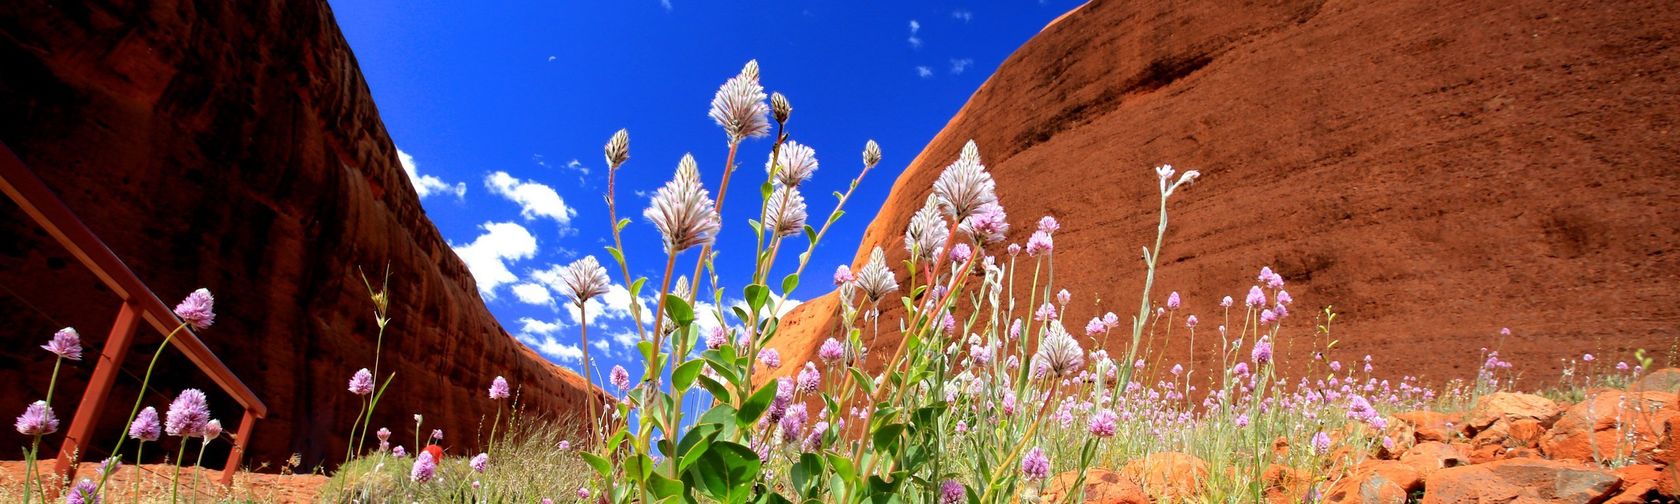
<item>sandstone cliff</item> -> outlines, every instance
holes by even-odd
[[[146,2],[20,0],[0,8],[0,140],[12,149],[169,304],[201,285],[217,294],[219,318],[204,340],[271,408],[270,418],[257,424],[247,463],[273,470],[292,453],[302,454],[305,468],[341,457],[358,401],[344,389],[353,370],[373,364],[375,325],[356,266],[375,273],[390,263],[393,322],[386,338],[381,369],[398,373],[373,425],[392,428],[396,443],[413,445],[413,413],[425,414],[425,429],[444,428],[451,452],[475,451],[495,409],[485,396],[492,377],[505,374],[533,414],[564,416],[583,409],[584,380],[545,361],[509,336],[486,309],[466,268],[428,219],[399,162],[353,56],[324,1]],[[89,360],[67,367],[54,402],[66,424],[116,312],[117,300],[11,203],[0,204],[0,318],[9,326],[0,357],[0,380],[17,385],[0,388],[0,404],[18,407],[45,394],[50,355],[35,348],[60,326],[78,326],[89,347]],[[161,409],[180,387],[197,386],[211,392],[213,411],[232,427],[241,410],[173,351],[163,361],[147,403]],[[108,448],[134,395],[140,371],[162,336],[143,329],[113,402],[94,443]],[[0,444],[21,444],[9,428]]]
[[[1014,226],[1009,241],[1024,243],[1039,215],[1057,216],[1056,283],[1075,294],[1065,319],[1082,335],[1085,321],[1106,311],[1134,315],[1144,272],[1138,249],[1154,240],[1157,198],[1152,167],[1166,163],[1203,170],[1203,180],[1176,195],[1155,301],[1176,289],[1206,324],[1224,294],[1241,298],[1263,265],[1285,275],[1298,305],[1286,331],[1284,363],[1304,361],[1318,308],[1334,304],[1341,360],[1373,354],[1383,375],[1418,374],[1433,382],[1473,377],[1479,348],[1493,346],[1500,326],[1516,331],[1501,348],[1527,379],[1556,380],[1562,360],[1591,351],[1615,360],[1628,359],[1637,347],[1667,353],[1680,333],[1680,204],[1680,50],[1680,15],[1667,2],[1324,2],[1291,0],[1235,4],[1095,1],[1063,16],[1012,54],[902,174],[863,238],[854,269],[875,244],[887,249],[891,265],[903,260],[902,232],[937,176],[969,138],[976,139]],[[803,304],[785,323],[784,360],[800,364],[836,329],[833,294]],[[1195,348],[1198,362],[1210,362],[1217,347],[1207,323]],[[1188,341],[1171,341],[1165,363],[1187,361]],[[884,334],[873,356],[890,354],[898,336]]]

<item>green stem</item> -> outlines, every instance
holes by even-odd
[[[198,496],[198,491],[200,475],[200,468],[202,461],[202,457],[207,447],[208,442],[210,439],[206,437],[201,437],[201,446],[193,467],[193,476],[192,499],[195,503]]]
[[[145,441],[142,439],[137,441],[137,445],[134,474],[136,474],[133,485],[133,493],[136,503],[140,503],[140,482],[144,473],[141,468],[143,461],[143,446]]]
[[[120,434],[119,439],[111,453],[119,453],[127,437],[128,433],[144,399],[144,395],[149,386],[149,382],[161,353],[167,348],[174,335],[187,327],[187,323],[183,322],[168,334],[155,352],[146,370],[135,402]],[[96,487],[95,494],[100,494],[109,478],[110,473],[101,476],[99,483]]]
[[[172,504],[178,503],[178,491],[181,467],[181,459],[183,459],[188,438],[183,437],[178,451],[177,458],[175,461],[174,474],[172,478],[171,499]]]

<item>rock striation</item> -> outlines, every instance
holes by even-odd
[[[152,2],[18,0],[0,9],[0,137],[162,298],[172,303],[198,286],[217,294],[218,322],[203,334],[206,344],[270,406],[270,418],[257,424],[247,463],[274,471],[293,454],[301,455],[303,472],[319,463],[340,460],[359,401],[345,389],[354,370],[374,364],[376,326],[358,267],[377,279],[389,264],[392,322],[385,337],[380,372],[397,374],[372,424],[394,430],[393,442],[414,451],[414,413],[424,414],[424,431],[442,428],[449,453],[476,453],[496,411],[485,390],[496,375],[508,377],[526,414],[561,418],[583,411],[584,380],[542,359],[510,336],[487,311],[470,274],[427,217],[397,158],[354,57],[325,1]],[[66,367],[53,402],[67,422],[117,310],[117,299],[11,203],[0,205],[0,318],[9,326],[0,357],[1,403],[18,406],[45,395],[52,360],[36,347],[60,326],[80,327],[91,358]],[[162,408],[181,387],[201,387],[210,392],[214,413],[233,428],[241,411],[181,356],[167,352],[146,403]],[[147,359],[162,337],[144,328],[120,378],[113,409],[128,410]],[[97,433],[120,431],[122,413],[110,412]],[[228,446],[217,442],[206,459],[220,461]],[[25,445],[8,428],[0,444]]]
[[[1162,4],[1098,0],[1062,16],[1012,54],[902,173],[859,245],[854,271],[878,244],[895,266],[905,258],[902,233],[936,178],[969,139],[975,139],[1013,224],[1006,243],[1024,243],[1038,217],[1051,214],[1062,222],[1055,243],[1055,287],[1074,294],[1064,316],[1071,330],[1110,310],[1126,321],[1137,312],[1144,271],[1138,249],[1154,241],[1158,195],[1153,167],[1164,164],[1203,171],[1203,178],[1176,194],[1154,301],[1176,290],[1204,326],[1194,349],[1178,327],[1160,362],[1217,362],[1218,299],[1230,294],[1240,301],[1263,265],[1284,275],[1297,305],[1280,341],[1280,366],[1302,366],[1327,339],[1341,340],[1333,357],[1348,362],[1375,354],[1379,375],[1420,375],[1430,383],[1475,376],[1481,348],[1497,348],[1526,380],[1555,380],[1567,357],[1598,352],[1600,372],[1639,349],[1668,353],[1680,319],[1674,280],[1680,277],[1680,152],[1672,148],[1680,139],[1680,17],[1661,1],[1599,2],[1333,2],[1289,0],[1231,4]],[[788,362],[803,362],[838,326],[833,294],[805,303],[786,319],[780,345]],[[1329,304],[1338,314],[1329,339],[1314,335],[1316,313]],[[890,355],[899,338],[886,322],[870,361]],[[1028,310],[1026,280],[1020,280],[1016,316]],[[1500,327],[1511,327],[1515,336],[1499,339]],[[1110,338],[1111,351],[1131,336]]]

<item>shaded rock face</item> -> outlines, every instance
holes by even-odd
[[[1263,265],[1282,273],[1296,302],[1278,353],[1282,367],[1304,367],[1318,308],[1334,305],[1337,356],[1345,361],[1376,354],[1378,373],[1413,374],[1435,383],[1474,376],[1480,347],[1497,347],[1528,381],[1559,376],[1560,357],[1590,351],[1621,358],[1637,348],[1666,352],[1680,316],[1672,281],[1680,272],[1680,168],[1680,93],[1674,93],[1680,74],[1680,21],[1668,2],[1640,0],[1610,6],[1584,1],[1326,3],[1286,0],[1230,4],[1162,4],[1098,0],[1062,17],[1012,54],[902,174],[860,243],[854,271],[878,244],[895,266],[905,258],[902,233],[941,170],[955,160],[964,141],[975,139],[1013,224],[1007,242],[1024,244],[1039,216],[1057,216],[1055,287],[1074,293],[1064,318],[1074,331],[1092,317],[1113,310],[1124,322],[1137,312],[1144,271],[1138,248],[1154,242],[1158,201],[1154,165],[1202,170],[1202,179],[1177,193],[1154,296],[1159,304],[1175,289],[1211,335],[1221,296],[1242,297]],[[837,329],[833,295],[800,306],[784,324],[783,357],[797,364]],[[1160,362],[1188,362],[1191,350],[1180,326]],[[898,338],[888,322],[870,353],[873,362],[891,355]],[[1016,316],[1024,312],[1033,261],[1022,255]],[[1197,363],[1217,362],[1217,340],[1210,336],[1196,342]],[[1131,340],[1129,334],[1109,336],[1110,351]],[[1511,326],[1517,336],[1498,340],[1501,326]]]
[[[390,264],[392,323],[385,337],[380,374],[397,373],[372,425],[394,430],[393,442],[415,452],[413,413],[425,414],[424,430],[442,427],[450,454],[475,454],[496,410],[485,392],[494,376],[506,375],[529,414],[559,417],[583,411],[584,380],[547,362],[510,337],[486,309],[466,268],[431,224],[402,169],[350,50],[323,1],[136,2],[18,0],[0,10],[0,140],[16,152],[162,299],[171,304],[195,288],[207,287],[217,295],[217,323],[202,334],[207,345],[268,404],[271,417],[256,426],[247,463],[272,470],[294,453],[302,454],[304,468],[341,458],[359,400],[345,389],[354,370],[374,364],[375,324],[358,265],[375,278]],[[45,395],[51,356],[35,347],[64,325],[82,329],[90,359],[66,367],[53,402],[67,423],[117,310],[118,300],[9,201],[0,207],[0,318],[9,326],[0,357],[1,404],[16,408]],[[145,403],[162,408],[181,387],[201,387],[211,394],[214,414],[235,430],[241,409],[176,352],[166,352]],[[162,336],[147,328],[141,330],[87,460],[113,444],[146,362]],[[9,428],[0,438],[7,447],[24,443]],[[228,445],[215,443],[207,460],[220,461]]]

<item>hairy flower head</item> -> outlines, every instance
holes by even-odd
[[[981,163],[977,147],[971,139],[963,148],[958,160],[946,168],[936,180],[933,187],[933,194],[937,197],[941,208],[948,214],[959,220],[965,219],[982,206],[989,203],[996,203],[995,183],[992,177]]]
[[[210,414],[206,395],[199,389],[186,389],[181,392],[168,408],[165,418],[165,432],[171,436],[188,437],[200,435],[210,419]]]
[[[766,164],[766,174],[775,174],[776,182],[788,187],[796,187],[810,178],[819,167],[819,163],[813,148],[798,142],[790,140],[780,147],[779,151],[771,154]]]
[[[25,408],[25,412],[15,421],[15,429],[21,434],[27,436],[40,436],[54,433],[60,424],[49,405],[44,401],[36,401]]]
[[[604,150],[605,159],[610,169],[616,169],[629,159],[629,153],[628,148],[629,138],[627,129],[621,129],[616,132],[613,135],[605,145]]]
[[[61,358],[78,361],[82,359],[82,348],[78,332],[74,328],[66,327],[56,332],[49,342],[41,347],[57,355]]]
[[[938,256],[949,236],[946,222],[940,212],[937,196],[930,195],[922,208],[913,215],[905,231],[904,246],[911,256],[921,259],[930,259]]]
[[[776,188],[767,202],[766,228],[775,236],[792,236],[800,233],[806,224],[807,218],[807,212],[805,200],[797,188],[789,186],[781,186]]]
[[[862,160],[865,168],[872,168],[880,162],[882,154],[878,145],[873,139],[866,141],[866,145],[862,153]]]
[[[701,184],[696,163],[691,154],[686,154],[680,162],[674,178],[656,192],[649,207],[644,212],[644,216],[660,231],[669,252],[676,253],[695,246],[710,244],[720,226],[719,218],[708,192]]]
[[[1084,352],[1077,340],[1070,335],[1059,320],[1047,324],[1043,338],[1039,344],[1034,360],[1056,376],[1060,378],[1066,378],[1076,374],[1083,365]]]
[[[191,293],[180,303],[174,309],[175,314],[184,322],[197,330],[203,330],[208,328],[213,324],[215,317],[213,308],[214,304],[214,298],[206,288],[200,288]]]
[[[588,300],[606,293],[610,285],[610,280],[604,267],[601,266],[594,256],[585,256],[565,266],[560,272],[559,278],[564,288],[563,294],[572,298],[575,303],[582,305]]]
[[[756,59],[748,62],[740,73],[726,81],[715,94],[708,114],[717,124],[723,128],[731,144],[736,143],[748,137],[760,137],[768,135],[770,126],[768,117],[769,109],[765,102],[767,97],[759,80],[759,71]]]
[[[883,250],[877,245],[871,252],[869,260],[859,271],[857,275],[857,285],[872,302],[877,302],[890,292],[896,291],[898,287],[894,274],[887,266]]]

